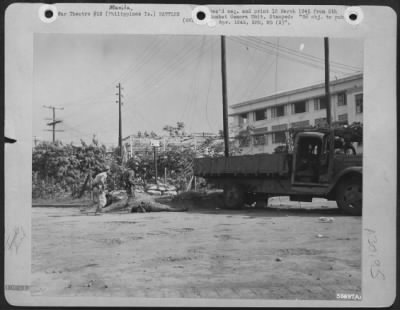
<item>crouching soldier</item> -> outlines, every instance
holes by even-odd
[[[104,171],[96,175],[96,176],[92,184],[94,197],[94,200],[96,204],[96,209],[95,213],[101,212],[101,209],[105,206],[107,202],[106,195],[106,183],[107,175],[110,171],[110,167],[106,166]]]
[[[135,198],[136,180],[135,171],[134,171],[131,169],[126,169],[124,172],[123,177],[123,181],[124,185],[128,198],[126,204],[127,207]]]

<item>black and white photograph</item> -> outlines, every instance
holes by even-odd
[[[359,39],[319,37],[267,37],[245,36],[35,34],[33,66],[32,191],[32,226],[31,293],[37,296],[103,296],[161,298],[328,300],[342,297],[361,301],[361,261],[363,122],[363,41]]]
[[[79,3],[37,4],[15,3],[5,11],[4,198],[4,294],[8,304],[17,306],[120,307],[389,307],[396,298],[396,121],[396,13],[388,7],[288,5],[221,5],[103,4]]]

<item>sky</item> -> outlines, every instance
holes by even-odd
[[[162,129],[166,125],[173,125],[180,121],[185,123],[187,132],[218,132],[222,127],[221,45],[219,36],[145,35],[35,34],[34,43],[33,136],[40,140],[51,141],[52,134],[45,118],[52,118],[52,111],[42,106],[55,106],[64,110],[56,110],[56,118],[63,121],[57,125],[56,139],[65,143],[91,140],[94,134],[100,142],[110,146],[118,144],[118,123],[117,84],[122,83],[122,127],[123,137],[143,131],[165,134]],[[324,82],[324,38],[226,37],[226,50],[228,105],[234,104],[288,90]],[[329,42],[331,69],[330,78],[335,79],[351,75],[363,71],[363,44],[361,40],[330,38]]]

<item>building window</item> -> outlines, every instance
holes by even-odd
[[[248,137],[240,137],[239,140],[239,146],[242,147],[249,147],[250,143],[250,137],[246,136]]]
[[[299,128],[306,127],[310,126],[310,124],[309,120],[305,120],[307,121],[302,121],[294,122],[290,124],[291,128]]]
[[[348,114],[347,113],[345,114],[338,115],[338,121],[347,121],[348,119]]]
[[[322,97],[321,97],[314,99],[314,110],[319,110],[326,109],[326,97],[324,96]]]
[[[258,121],[267,119],[267,110],[265,109],[261,109],[263,110],[258,110],[254,112],[255,116],[255,121]]]
[[[274,132],[272,137],[273,139],[272,143],[273,142],[275,144],[281,143],[285,143],[286,141],[286,136],[285,131],[281,131],[277,132]]]
[[[326,126],[327,124],[327,119],[325,118],[318,118],[316,119],[315,120],[315,126],[319,127],[320,126]]]
[[[287,129],[288,127],[288,125],[286,124],[280,124],[282,125],[277,125],[271,126],[271,130],[274,131],[283,131]]]
[[[344,93],[339,93],[337,96],[338,102],[337,100],[337,105],[340,106],[346,106],[347,104],[346,97],[346,93],[342,92]]]
[[[239,124],[240,126],[244,125],[248,123],[248,114],[246,113],[239,115]]]
[[[286,124],[282,124],[280,125],[276,125],[271,127],[271,131],[275,131],[272,135],[272,143],[276,144],[279,143],[285,143],[286,141],[286,133],[285,133],[288,127],[288,125]]]
[[[253,144],[256,146],[261,145],[265,145],[266,143],[266,136],[264,135],[254,135],[253,138]]]
[[[273,118],[280,117],[284,116],[285,114],[285,106],[283,105],[278,106],[272,107],[272,116]]]
[[[303,113],[307,112],[306,111],[306,102],[304,101],[300,101],[302,102],[297,102],[292,104],[294,114]]]
[[[355,94],[355,99],[356,113],[363,113],[363,94],[357,94],[356,96]]]

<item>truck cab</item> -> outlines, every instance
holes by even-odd
[[[362,155],[357,155],[350,138],[334,131],[321,131],[305,131],[295,134],[294,139],[292,157],[292,163],[291,184],[292,190],[301,193],[307,193],[311,187],[317,193],[323,193],[328,198],[332,198],[336,199],[339,207],[346,213],[357,215],[361,215],[362,203]],[[293,198],[300,198],[294,194]]]

